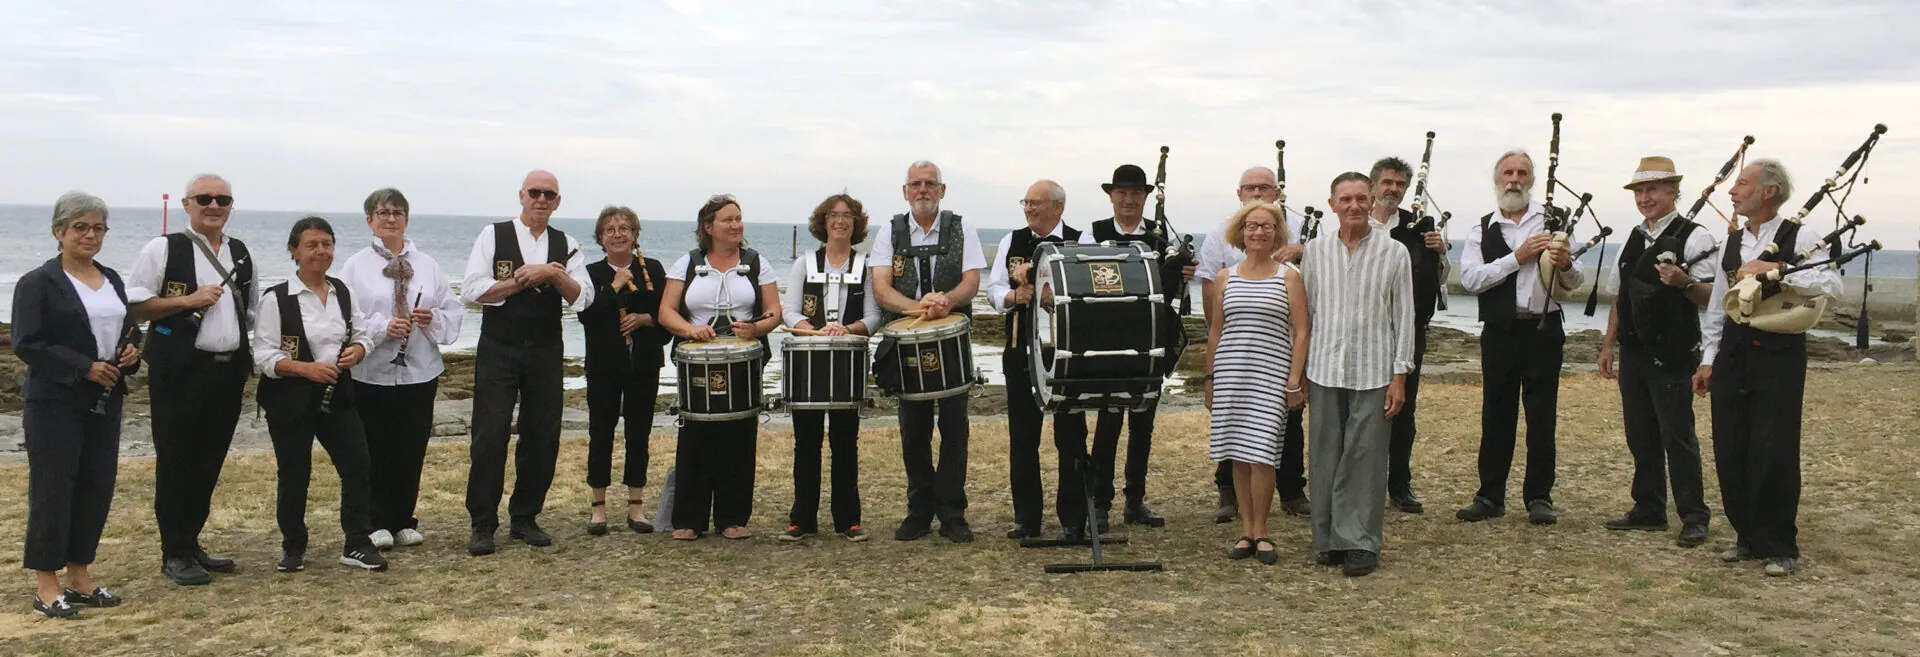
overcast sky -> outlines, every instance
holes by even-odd
[[[1425,130],[1438,131],[1430,182],[1441,205],[1465,219],[1491,210],[1490,171],[1497,154],[1516,145],[1534,150],[1544,171],[1550,112],[1565,113],[1561,177],[1595,196],[1601,219],[1620,230],[1639,218],[1623,185],[1641,155],[1671,155],[1683,171],[1688,202],[1748,133],[1758,138],[1750,156],[1781,158],[1797,178],[1796,207],[1880,121],[1890,125],[1848,210],[1869,217],[1868,234],[1910,249],[1920,234],[1920,59],[1920,3],[1907,0],[1600,2],[1389,0],[1334,2],[818,2],[264,1],[0,0],[7,25],[0,56],[0,202],[46,205],[67,188],[87,188],[115,204],[153,205],[199,170],[231,179],[241,208],[350,213],[371,189],[395,185],[410,195],[416,213],[512,215],[521,174],[542,166],[561,178],[564,216],[592,216],[605,203],[632,205],[647,219],[689,220],[708,194],[738,194],[749,221],[798,222],[818,199],[846,188],[878,215],[904,211],[899,189],[908,161],[938,161],[951,188],[945,206],[987,226],[1019,226],[1017,201],[1035,178],[1054,178],[1068,188],[1068,222],[1081,225],[1112,214],[1098,186],[1122,162],[1152,169],[1159,145],[1171,145],[1167,205],[1178,229],[1202,230],[1230,213],[1238,172],[1274,161],[1273,140],[1285,138],[1292,205],[1326,206],[1325,182],[1391,153],[1417,162]]]

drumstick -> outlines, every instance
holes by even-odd
[[[827,334],[822,331],[811,329],[791,328],[783,327],[775,330],[778,332],[785,332],[803,336],[823,336]]]
[[[926,309],[920,308],[915,308],[898,313],[903,316],[920,317],[926,312]]]

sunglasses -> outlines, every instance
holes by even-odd
[[[535,188],[529,188],[523,191],[530,199],[537,200],[554,200],[559,197],[559,193],[554,190]]]
[[[232,205],[233,197],[229,195],[222,195],[201,194],[187,197],[195,203],[202,206],[210,206],[227,207]]]

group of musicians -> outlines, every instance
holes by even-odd
[[[51,228],[61,253],[21,279],[14,296],[13,349],[28,365],[25,420],[32,489],[24,565],[39,576],[34,610],[56,618],[121,602],[88,574],[114,488],[124,376],[148,364],[156,467],[155,502],[163,575],[180,585],[199,585],[238,568],[199,541],[252,372],[279,462],[280,571],[302,570],[308,543],[304,517],[313,441],[327,449],[340,478],[341,564],[378,571],[388,566],[380,550],[423,542],[414,513],[445,346],[454,343],[468,305],[482,308],[472,395],[469,553],[493,553],[511,435],[516,478],[507,505],[509,537],[535,547],[553,543],[538,521],[554,476],[563,401],[562,308],[572,308],[587,333],[590,534],[605,534],[615,428],[623,426],[627,527],[652,533],[642,497],[663,346],[724,336],[759,343],[781,326],[824,335],[868,335],[899,318],[969,315],[976,293],[1007,315],[1006,366],[1012,539],[1044,533],[1039,445],[1045,413],[1032,394],[1029,323],[1016,320],[1055,291],[1036,287],[1030,259],[1041,242],[1145,242],[1158,253],[1170,246],[1143,210],[1151,185],[1139,166],[1120,166],[1103,187],[1114,213],[1083,232],[1063,223],[1067,191],[1048,179],[1034,183],[1020,202],[1027,225],[1002,238],[991,264],[964,218],[940,207],[947,188],[935,163],[910,164],[902,190],[909,209],[878,228],[864,256],[869,220],[859,200],[834,194],[814,209],[807,228],[823,245],[793,264],[784,302],[772,264],[745,244],[741,203],[715,195],[699,209],[694,249],[668,267],[638,252],[639,219],[629,208],[607,207],[591,235],[607,257],[588,264],[578,239],[548,225],[562,198],[556,177],[530,172],[518,189],[521,215],[480,230],[456,295],[438,263],[405,236],[411,208],[397,189],[375,191],[363,207],[374,236],[333,278],[334,230],[319,216],[297,221],[287,239],[296,279],[259,290],[253,251],[225,231],[235,197],[219,175],[194,176],[181,199],[190,226],[147,243],[125,279],[96,260],[110,215],[101,199],[76,191],[56,201]],[[1235,398],[1233,408],[1274,408],[1217,450],[1220,523],[1241,518],[1249,530],[1228,553],[1273,562],[1264,516],[1271,485],[1289,514],[1312,516],[1318,561],[1363,576],[1379,564],[1382,508],[1422,513],[1409,468],[1427,325],[1443,292],[1448,242],[1400,205],[1415,174],[1404,160],[1383,158],[1366,173],[1343,173],[1329,188],[1339,233],[1314,242],[1299,213],[1284,209],[1284,179],[1263,166],[1245,171],[1236,190],[1243,209],[1207,236],[1196,265],[1172,272],[1166,290],[1198,276],[1213,332],[1266,331],[1290,344],[1288,362],[1251,361],[1272,371],[1264,401]],[[1618,262],[1622,277],[1598,366],[1621,386],[1635,505],[1608,529],[1665,531],[1669,475],[1684,547],[1706,542],[1708,518],[1689,393],[1710,397],[1724,510],[1738,537],[1723,560],[1765,560],[1768,575],[1795,572],[1800,413],[1806,361],[1804,335],[1769,332],[1728,320],[1718,301],[1733,281],[1783,267],[1763,253],[1806,251],[1818,241],[1777,212],[1793,188],[1782,166],[1765,159],[1743,169],[1731,191],[1735,212],[1749,219],[1715,259],[1715,239],[1675,210],[1681,176],[1668,158],[1648,157],[1627,184],[1643,217]],[[1564,242],[1551,239],[1530,156],[1518,149],[1499,156],[1492,171],[1496,203],[1467,236],[1460,283],[1479,299],[1484,386],[1478,491],[1456,517],[1473,523],[1503,516],[1519,412],[1527,417],[1527,463],[1520,497],[1533,524],[1552,524],[1557,391],[1565,331],[1556,292],[1579,288],[1587,276]],[[1145,503],[1154,418],[1151,410],[1098,412],[1090,448],[1084,412],[1054,413],[1058,518],[1069,541],[1109,529],[1121,427],[1128,424],[1122,522],[1153,528],[1166,522]],[[758,421],[684,421],[672,475],[672,538],[749,538]],[[938,530],[949,542],[973,541],[967,511],[968,395],[898,404],[908,508],[893,537],[910,542]],[[858,496],[857,411],[795,411],[795,501],[782,541],[817,534],[821,451],[831,449],[832,528],[849,541],[866,540]],[[1838,295],[1841,281],[1830,268],[1789,273],[1779,284],[1807,295]],[[1234,338],[1207,367],[1247,366]],[[1311,477],[1301,410],[1315,413]],[[1078,491],[1092,477],[1093,509]],[[1279,302],[1294,312],[1256,312]],[[1654,253],[1677,240],[1683,253]]]

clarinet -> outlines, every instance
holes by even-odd
[[[110,398],[115,386],[104,386],[92,409],[92,413],[99,415],[107,415],[107,403]],[[119,354],[124,351],[127,346],[131,345],[135,332],[135,327],[130,326],[114,348],[110,361],[117,365]]]
[[[244,257],[234,259],[234,265],[221,280],[220,286],[226,287],[231,284],[234,276],[248,259]],[[186,319],[191,326],[198,327],[203,323],[205,315],[210,307],[196,308]],[[236,295],[241,291],[235,290]]]
[[[1718,185],[1728,179],[1737,165],[1743,161],[1745,152],[1756,141],[1753,136],[1749,135],[1745,137],[1733,156],[1729,158],[1713,179],[1702,191],[1699,197],[1684,216],[1687,221],[1693,221],[1700,211],[1709,203],[1710,197]],[[1737,228],[1730,220],[1729,231]]]
[[[389,363],[393,365],[405,367],[407,354],[411,336],[410,330],[408,337],[403,340],[395,356]],[[411,308],[417,308],[425,289],[417,292]]]
[[[1181,274],[1185,267],[1195,264],[1196,260],[1191,235],[1181,235],[1172,229],[1165,213],[1165,193],[1166,169],[1169,147],[1162,145],[1155,180],[1156,198],[1155,217],[1157,237],[1164,251],[1162,260],[1163,280],[1172,280],[1181,288],[1178,296],[1179,314],[1185,316],[1190,314],[1190,290]]]
[[[332,410],[331,404],[337,383],[329,383],[323,388],[318,408],[320,414],[330,414]],[[352,345],[352,315],[349,309],[342,307],[342,314],[345,327],[341,349],[342,352]],[[342,368],[337,376],[344,376],[346,368]]]

